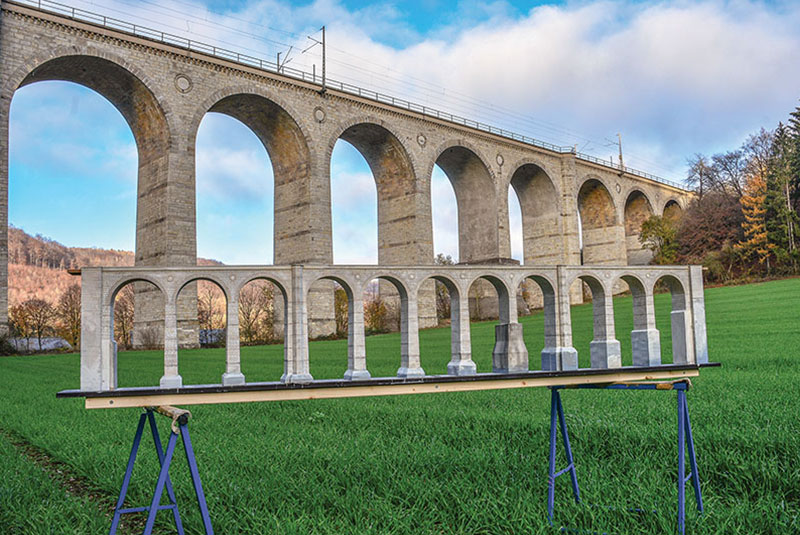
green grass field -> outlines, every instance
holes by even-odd
[[[440,534],[559,533],[547,524],[545,507],[549,424],[549,393],[546,389],[194,407],[190,426],[216,533],[337,534],[417,533]],[[800,533],[800,278],[746,286],[708,289],[706,295],[710,355],[724,367],[704,370],[688,395],[707,512],[700,518],[688,507],[688,533]],[[104,533],[110,522],[109,506],[116,499],[139,410],[84,411],[81,400],[55,400],[56,391],[79,386],[78,355],[0,358],[0,534]],[[557,480],[556,525],[613,533],[674,533],[676,524],[676,405],[674,392],[566,391],[563,396],[584,502],[608,505],[616,509],[573,505],[566,477]],[[186,384],[218,381],[224,365],[224,349],[181,351],[180,370]],[[120,385],[156,384],[162,372],[160,352],[120,353]],[[243,370],[249,380],[277,380],[282,372],[282,347],[243,348]],[[393,334],[367,338],[368,367],[374,376],[393,375],[399,365],[399,335]],[[340,377],[346,366],[346,341],[330,341],[311,345],[311,373],[318,378]],[[427,373],[444,373],[449,356],[449,328],[421,332],[422,363]],[[142,505],[149,501],[157,463],[150,444],[144,443],[127,504]],[[188,533],[202,532],[184,459],[178,454],[172,472]],[[473,355],[480,371],[489,371],[494,323],[473,324]],[[22,454],[24,441],[89,487],[80,492],[65,492],[64,478]],[[575,343],[586,366],[592,325],[590,305],[573,308]],[[623,345],[623,363],[630,364],[631,299],[615,298],[618,337]],[[522,318],[533,368],[542,345],[542,315]],[[668,294],[655,299],[665,356],[669,352]],[[173,533],[169,513],[161,513],[158,533]],[[640,515],[619,512],[633,505],[656,513]]]

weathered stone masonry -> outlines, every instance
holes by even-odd
[[[608,264],[645,263],[649,257],[635,246],[638,223],[649,213],[662,213],[667,205],[685,207],[689,194],[683,190],[564,153],[549,150],[340,91],[319,92],[320,86],[219,58],[9,2],[3,2],[0,23],[0,303],[0,324],[7,321],[8,130],[11,99],[18,88],[43,80],[68,80],[87,86],[104,96],[120,111],[133,132],[139,154],[136,266],[192,266],[196,264],[195,139],[200,122],[208,111],[228,114],[249,126],[264,144],[273,166],[275,180],[274,247],[276,264],[332,264],[330,181],[330,154],[338,138],[350,142],[364,155],[375,177],[378,195],[379,265],[425,265],[433,262],[430,179],[434,164],[440,165],[452,183],[458,203],[459,260],[471,264],[501,263],[510,257],[507,192],[513,186],[522,206],[525,265],[579,264],[582,251],[585,263]],[[323,285],[309,296],[308,335],[325,335],[334,329],[331,293]],[[189,288],[175,305],[178,330],[182,344],[196,343],[196,298]],[[137,324],[163,330],[164,308],[157,293],[138,290]],[[436,322],[431,282],[419,301],[421,326]]]

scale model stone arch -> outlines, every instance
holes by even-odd
[[[631,272],[619,275],[618,279],[626,283],[632,295],[633,317],[633,329],[631,333],[633,366],[656,366],[661,364],[661,353],[660,336],[655,323],[655,310],[652,289],[648,288],[645,282],[636,274]]]
[[[419,293],[425,284],[435,280],[443,284],[447,289],[450,300],[451,359],[447,366],[447,374],[452,375],[474,375],[477,371],[476,363],[472,360],[469,305],[467,289],[455,279],[446,273],[433,273],[422,279],[416,289]]]
[[[590,350],[591,368],[616,368],[621,367],[621,349],[615,333],[613,302],[613,286],[607,278],[604,283],[596,274],[583,270],[577,272],[568,280],[570,287],[577,279],[587,285],[591,293],[593,313],[593,338],[590,344]]]
[[[697,357],[695,353],[695,346],[692,342],[692,331],[696,325],[687,295],[689,294],[689,281],[673,274],[664,274],[655,281],[653,285],[654,290],[659,282],[665,283],[671,293],[671,310],[670,314],[672,338],[673,360],[674,364],[690,362],[694,361]]]
[[[548,303],[545,315],[545,348],[542,352],[542,371],[552,372],[578,369],[577,351],[573,348],[569,297],[571,284],[579,280],[593,290],[594,338],[590,347],[592,369],[619,368],[619,343],[615,337],[611,288],[621,281],[626,281],[634,296],[634,364],[648,367],[639,357],[651,357],[650,364],[656,362],[657,351],[645,356],[637,348],[637,332],[648,331],[642,340],[649,342],[657,334],[652,304],[656,284],[662,280],[672,291],[673,306],[672,315],[674,356],[675,364],[700,364],[708,362],[701,270],[699,266],[650,266],[644,267],[560,266],[535,269],[517,266],[351,266],[310,264],[305,266],[200,266],[180,268],[83,268],[82,273],[82,313],[86,321],[82,323],[81,389],[89,391],[113,390],[117,387],[111,326],[112,296],[118,287],[131,281],[146,280],[162,288],[166,295],[165,312],[165,373],[161,383],[162,388],[173,388],[181,382],[177,366],[177,330],[174,307],[178,289],[194,280],[206,279],[218,282],[229,296],[229,306],[245,282],[258,278],[272,280],[287,291],[287,333],[282,383],[303,383],[312,381],[308,360],[307,311],[309,289],[320,280],[335,280],[344,287],[351,304],[351,328],[349,333],[347,381],[369,380],[364,349],[363,308],[359,306],[359,294],[377,277],[395,285],[406,305],[403,310],[407,328],[404,332],[397,381],[412,382],[423,375],[418,345],[419,325],[415,320],[416,292],[433,278],[447,285],[452,297],[461,299],[453,308],[461,315],[452,324],[451,360],[447,368],[449,375],[465,375],[477,373],[470,353],[469,321],[462,298],[471,284],[482,281],[494,285],[502,303],[503,316],[495,329],[495,344],[492,356],[492,373],[528,373],[528,355],[522,335],[522,325],[516,321],[514,304],[515,292],[523,280],[531,278],[540,285]],[[239,364],[239,347],[238,343],[228,346],[222,385],[240,384],[243,379]],[[234,314],[230,312],[228,327],[235,330]]]
[[[537,286],[542,296],[541,305],[544,316],[544,346],[541,352],[541,366],[543,370],[558,370],[558,353],[557,349],[559,345],[558,335],[560,318],[558,313],[557,288],[557,282],[546,274],[539,271],[524,272],[520,279],[517,291],[521,290],[523,286],[530,283]]]
[[[480,271],[467,280],[467,287],[471,288],[482,283],[491,285],[496,292],[498,307],[498,323],[495,327],[495,344],[492,355],[492,369],[494,373],[511,373],[527,371],[529,367],[528,352],[522,337],[522,326],[517,322],[516,285],[513,278],[509,279],[511,285],[499,274]]]
[[[115,340],[114,311],[116,297],[125,286],[133,284],[139,287],[145,286],[152,287],[152,292],[158,293],[158,301],[163,305],[168,300],[169,290],[159,276],[151,276],[145,273],[138,273],[131,275],[122,274],[100,284],[100,289],[96,301],[97,306],[91,308],[83,304],[86,299],[82,291],[81,308],[81,320],[82,328],[101,334],[102,343],[94,355],[95,365],[103,367],[103,372],[99,378],[98,387],[103,384],[105,388],[116,388],[118,364],[117,357],[117,345]],[[89,284],[100,281],[96,278],[96,274],[88,274],[87,279]]]

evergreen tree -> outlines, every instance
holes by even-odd
[[[790,139],[789,144],[789,152],[788,156],[790,177],[788,183],[788,197],[796,214],[800,209],[800,105],[790,114],[788,133]]]
[[[792,158],[794,151],[792,146],[793,140],[789,131],[783,123],[779,123],[775,133],[767,177],[766,176],[765,215],[768,241],[775,245],[774,252],[779,263],[789,264],[794,272],[797,266],[797,248],[796,237],[799,221],[791,199],[792,187]]]

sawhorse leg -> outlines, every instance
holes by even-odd
[[[703,514],[703,507],[696,456],[686,396],[686,383],[675,384],[678,397],[678,530],[681,535],[685,535],[685,486],[691,480],[694,491],[697,509],[699,513]],[[685,473],[685,457],[687,444],[689,452],[690,472],[688,477]]]
[[[685,535],[685,485],[691,480],[694,491],[697,509],[702,515],[703,507],[695,449],[690,420],[686,392],[689,386],[689,382],[675,382],[671,383],[621,383],[609,385],[581,385],[576,388],[620,390],[677,390],[678,426],[678,531],[680,535]],[[580,503],[580,497],[574,461],[568,434],[559,390],[565,387],[551,387],[550,449],[549,454],[548,499],[548,520],[552,526],[553,522],[555,479],[566,472],[570,472],[575,502]],[[563,469],[556,472],[557,422],[560,427],[568,465]],[[688,448],[689,455],[690,473],[686,476],[686,452]]]
[[[174,421],[178,428],[178,432],[173,428],[167,445],[166,452],[163,451],[152,408],[148,409],[140,417],[119,497],[115,509],[110,531],[110,535],[116,535],[121,515],[132,513],[147,512],[148,514],[143,535],[151,535],[157,512],[161,510],[172,509],[178,535],[183,535],[184,531],[181,520],[173,487],[169,475],[169,470],[179,434],[183,440],[184,448],[201,514],[206,535],[213,535],[213,530],[187,426],[188,418]],[[160,465],[160,470],[155,489],[149,506],[143,507],[123,508],[138,450],[140,445],[146,418],[149,422],[151,431]],[[160,505],[161,498],[166,487],[170,505]]]
[[[570,472],[573,493],[576,503],[580,503],[580,494],[573,455],[571,450],[559,389],[551,387],[550,446],[548,488],[548,520],[552,526],[555,492],[555,479],[566,472]],[[560,427],[567,460],[567,466],[556,473],[557,421]]]

